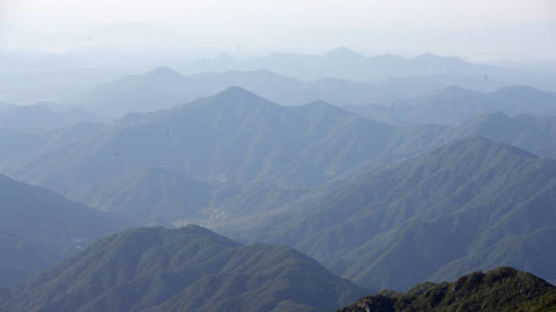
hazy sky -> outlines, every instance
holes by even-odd
[[[146,48],[197,47],[213,48],[233,52],[256,53],[274,50],[317,52],[340,46],[346,46],[369,53],[393,52],[412,53],[429,52],[464,56],[470,58],[556,58],[556,0],[473,0],[459,1],[437,0],[376,1],[348,0],[333,1],[319,0],[282,0],[278,1],[226,0],[179,1],[170,0],[0,0],[0,49],[35,49],[46,51],[92,48],[142,49]]]

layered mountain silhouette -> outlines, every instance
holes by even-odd
[[[83,94],[76,95],[66,100],[66,102],[82,108],[90,110],[100,115],[115,118],[131,112],[142,112],[159,110],[168,108],[179,103],[182,103],[193,98],[206,95],[205,91],[195,91],[199,86],[192,84],[192,80],[166,67],[161,67],[142,75],[127,76],[110,83],[102,84]]]
[[[66,256],[71,255],[83,248],[101,236],[114,232],[129,224],[121,218],[111,214],[102,213],[77,203],[69,201],[51,191],[17,182],[0,174],[0,255],[0,286],[8,285],[28,277],[32,274],[53,264]]]
[[[27,106],[15,106],[4,110],[0,109],[0,128],[8,128],[24,133],[42,133],[70,125],[74,123],[86,121],[91,122],[102,122],[103,119],[91,113],[81,109],[71,108],[59,111],[55,111],[43,105],[31,105]]]
[[[493,143],[485,139],[476,138],[459,141],[386,169],[378,169],[317,188],[296,201],[274,211],[229,227],[223,223],[219,230],[244,240],[286,243],[318,259],[334,271],[363,285],[377,289],[406,289],[423,280],[447,280],[470,271],[508,265],[527,270],[552,281],[556,274],[551,264],[556,258],[553,238],[556,234],[555,213],[553,207],[556,184],[556,161],[540,158],[523,150],[508,145]]]
[[[234,86],[241,87],[252,91],[274,102],[284,105],[299,105],[319,100],[326,101],[339,106],[352,106],[360,110],[372,104],[388,104],[393,101],[426,96],[430,93],[453,85],[485,92],[507,87],[508,83],[495,82],[493,79],[485,80],[479,70],[470,76],[463,75],[453,70],[425,73],[433,66],[428,63],[444,63],[449,68],[450,59],[436,58],[432,56],[423,56],[421,62],[425,65],[418,65],[411,74],[383,78],[378,81],[354,81],[340,75],[323,76],[309,81],[304,81],[277,74],[264,68],[249,70],[237,70],[209,72],[185,76],[167,67],[160,67],[141,75],[127,76],[111,82],[100,85],[87,92],[82,92],[65,100],[65,102],[106,117],[116,118],[131,112],[146,112],[167,109],[177,104],[208,96]],[[368,59],[361,56],[352,60],[348,53],[336,51],[332,55],[328,65],[336,62],[347,63],[365,72],[376,73],[376,70],[367,68],[362,64],[358,67],[353,64],[360,62],[366,63]],[[383,56],[376,59],[385,62],[371,66],[386,66],[381,70],[392,73],[405,66],[396,63],[402,58],[392,56]],[[387,70],[394,66],[396,70]]]
[[[0,151],[0,172],[7,173],[35,158],[56,151],[60,151],[73,144],[84,141],[93,135],[105,129],[109,125],[92,122],[78,122],[66,126],[59,124],[54,130],[46,131],[22,131],[15,128],[0,128],[0,144],[3,148]]]
[[[0,172],[6,172],[32,159],[37,153],[37,146],[41,146],[46,140],[41,134],[31,133],[22,133],[14,129],[0,128],[0,145],[3,147],[0,150]]]
[[[322,55],[276,53],[258,58],[238,58],[228,55],[197,61],[187,61],[182,57],[174,58],[138,59],[127,54],[111,51],[107,56],[113,60],[117,60],[113,67],[102,65],[106,58],[96,56],[70,53],[62,55],[37,54],[30,57],[25,53],[1,54],[3,58],[9,66],[3,69],[3,77],[0,89],[0,100],[18,104],[30,104],[44,99],[58,102],[69,97],[75,99],[77,94],[81,94],[99,84],[114,80],[130,72],[145,70],[145,66],[157,66],[162,62],[188,75],[211,72],[221,73],[231,71],[269,71],[303,81],[313,81],[324,78],[337,78],[361,83],[380,82],[387,80],[407,79],[422,86],[435,83],[438,88],[453,85],[484,91],[488,91],[505,86],[519,84],[554,91],[554,74],[547,74],[467,62],[456,57],[447,57],[429,54],[406,58],[395,55],[377,55],[368,57],[345,48],[339,48]],[[398,93],[408,92],[407,84],[396,88]],[[270,95],[254,90],[262,95],[275,101]],[[66,57],[70,62],[60,61]],[[220,91],[215,89],[211,93]]]
[[[553,77],[490,65],[467,62],[457,57],[443,56],[426,53],[410,58],[406,58],[391,54],[371,56],[367,57],[345,47],[341,47],[322,55],[283,53],[275,53],[256,59],[249,59],[243,60],[230,57],[201,62],[190,66],[186,70],[194,72],[241,70],[268,70],[283,75],[307,81],[314,81],[322,78],[333,77],[353,81],[361,82],[382,81],[392,79],[412,77],[416,78],[450,82],[467,87],[477,86],[482,90],[516,84],[525,84],[553,90]]]
[[[515,86],[507,87],[488,93],[484,93],[452,86],[418,98],[395,101],[388,106],[349,107],[354,111],[371,119],[400,124],[434,124],[455,125],[483,114],[501,112],[512,117],[521,114],[528,114],[544,116],[549,115],[556,115],[556,93],[546,92],[524,86]]]
[[[198,226],[189,226],[173,230],[162,228],[139,228],[103,238],[83,251],[32,277],[23,283],[4,292],[3,311],[140,311],[330,311],[361,296],[364,290],[330,273],[316,261],[288,247],[257,244],[253,245],[242,245]]]
[[[91,207],[104,211],[116,212],[140,224],[171,224],[176,225],[194,223],[209,224],[218,220],[229,220],[261,212],[263,208],[268,212],[300,197],[307,190],[291,188],[281,188],[265,183],[259,183],[244,185],[239,185],[228,183],[210,183],[197,180],[172,170],[152,168],[130,172],[114,178],[76,189],[68,194],[69,198],[86,204]]]
[[[10,70],[26,77],[5,77],[1,92],[4,101],[32,103],[34,98],[66,99],[59,104],[46,101],[23,107],[0,102],[0,174],[0,212],[0,311],[329,311],[357,302],[338,311],[555,311],[556,251],[556,98],[554,76],[467,62],[462,59],[425,54],[410,58],[388,55],[368,57],[342,47],[323,55],[275,54],[255,59],[236,59],[230,56],[177,67],[188,75],[166,67],[112,81],[85,92],[87,85],[115,77],[118,71],[90,69],[90,73],[98,76],[62,83],[77,72],[53,76],[51,70],[25,72],[13,66]],[[162,224],[175,230],[161,227],[121,229]],[[376,289],[392,289],[367,297]]]
[[[67,196],[72,199],[81,202],[99,210],[116,212],[135,220],[139,223],[158,223],[167,224],[171,222],[185,219],[192,220],[201,218],[203,210],[211,204],[211,199],[217,191],[215,186],[192,179],[175,171],[151,168],[153,169],[141,169],[124,174],[115,178],[90,185],[75,190]]]
[[[446,85],[433,83],[429,86],[421,82],[410,79],[398,82],[387,82],[380,84],[359,83],[335,78],[325,78],[310,82],[305,82],[263,70],[251,71],[229,71],[221,73],[207,73],[185,76],[167,67],[160,67],[144,74],[125,77],[113,82],[101,85],[87,92],[76,95],[66,100],[69,104],[89,110],[108,117],[119,117],[131,112],[147,112],[167,109],[176,105],[220,92],[234,86],[245,88],[273,101],[285,105],[300,105],[319,100],[324,100],[339,105],[362,105],[387,101],[396,98],[420,95]]]
[[[64,194],[75,188],[117,177],[134,170],[154,168],[171,169],[203,181],[241,183],[265,182],[290,188],[317,185],[330,178],[344,174],[364,164],[406,157],[422,149],[429,141],[427,137],[441,135],[433,128],[403,129],[368,120],[323,102],[317,102],[297,107],[288,107],[277,105],[241,88],[230,88],[224,92],[167,110],[148,114],[131,114],[118,121],[117,125],[70,148],[39,157],[11,174],[24,180],[49,187]]]
[[[441,311],[480,312],[494,311],[507,312],[513,311],[531,312],[552,311],[556,310],[556,288],[545,281],[531,274],[523,272],[507,267],[503,267],[485,273],[477,272],[462,277],[451,283],[446,282],[437,284],[425,283],[418,285],[405,293],[390,292],[386,291],[374,296],[365,297],[350,306],[337,310],[337,312],[388,312],[411,311],[417,312],[424,311],[430,312]]]
[[[496,142],[500,142],[516,146],[532,152],[537,155],[552,156],[556,155],[556,118],[551,116],[537,117],[530,115],[518,115],[514,117],[509,116],[500,112],[482,115],[467,121],[456,127],[450,130],[438,140],[448,141],[457,138],[464,138],[480,136]]]
[[[323,102],[292,107],[280,106],[243,89],[235,87],[215,95],[153,113],[127,115],[112,126],[83,123],[59,130],[44,143],[33,160],[9,173],[21,180],[49,187],[99,210],[115,212],[128,216],[138,224],[174,224],[201,223],[243,241],[281,243],[293,246],[319,260],[334,272],[367,287],[405,289],[426,279],[435,281],[451,279],[470,271],[511,265],[552,280],[556,275],[548,263],[555,257],[552,239],[556,232],[552,209],[555,165],[553,160],[541,158],[521,149],[492,141],[510,143],[540,155],[553,155],[553,118],[518,115],[522,106],[544,114],[550,111],[552,94],[530,89],[511,88],[487,94],[452,88],[478,114],[485,110],[481,103],[473,106],[476,98],[495,108],[505,108],[509,115],[498,113],[482,115],[453,128],[439,125],[400,127],[372,121]],[[458,141],[461,137],[485,136],[493,141],[475,138]],[[458,142],[429,151],[434,146],[454,141]],[[529,98],[536,105],[522,105]],[[157,75],[171,75],[166,69]],[[385,168],[376,168],[380,164],[390,164]]]

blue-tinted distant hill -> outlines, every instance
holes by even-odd
[[[155,168],[170,169],[204,181],[240,183],[264,182],[289,187],[303,187],[320,184],[330,178],[355,170],[358,166],[406,157],[412,155],[426,146],[430,139],[440,134],[435,127],[423,127],[416,129],[399,128],[365,119],[324,102],[319,102],[293,107],[280,106],[241,88],[230,88],[223,92],[166,110],[148,114],[131,114],[119,120],[116,125],[89,139],[62,150],[40,156],[12,173],[26,181],[30,181],[66,193],[72,189],[119,176],[133,170]]]
[[[119,230],[129,224],[125,220],[112,214],[99,212],[76,202],[72,202],[50,191],[18,182],[0,174],[0,255],[0,286],[10,285],[27,277],[84,248],[93,241],[104,235]]]
[[[89,112],[80,109],[70,108],[63,110],[54,110],[40,104],[26,106],[10,106],[4,109],[0,109],[0,128],[7,128],[15,130],[21,133],[37,133],[41,134],[45,132],[68,126],[75,123],[82,122],[102,122],[106,120]]]
[[[556,93],[542,91],[531,87],[523,86],[516,86],[506,87],[492,92],[484,93],[452,86],[444,89],[432,92],[427,95],[415,98],[395,101],[387,105],[357,106],[351,106],[350,109],[362,115],[374,120],[398,124],[432,124],[455,125],[483,114],[501,112],[512,117],[521,114],[530,114],[539,116],[556,115]]]
[[[176,105],[220,92],[234,86],[245,88],[273,101],[285,105],[298,105],[320,100],[324,100],[339,105],[360,105],[385,101],[389,99],[420,94],[444,86],[436,84],[425,86],[421,83],[407,82],[402,91],[398,91],[395,83],[385,88],[379,85],[367,84],[332,78],[321,79],[311,83],[305,82],[263,70],[253,71],[231,71],[219,73],[205,73],[189,76],[185,76],[167,67],[161,67],[142,75],[128,76],[115,81],[98,86],[88,92],[83,92],[66,100],[68,104],[86,109],[107,117],[120,117],[131,112],[148,112],[167,109]]]
[[[283,105],[299,105],[314,101],[321,100],[340,106],[362,106],[374,104],[387,104],[396,100],[418,97],[452,85],[485,92],[494,90],[516,83],[526,84],[526,81],[500,82],[492,77],[486,80],[478,70],[472,75],[464,71],[448,70],[423,74],[408,73],[372,81],[359,81],[336,75],[323,76],[308,81],[304,81],[282,75],[264,68],[247,70],[214,71],[185,76],[167,67],[160,67],[141,75],[127,76],[111,82],[99,85],[87,92],[80,92],[66,99],[66,103],[109,117],[118,117],[131,112],[145,112],[166,109],[175,105],[219,92],[233,86],[241,87],[252,91],[270,100]],[[450,63],[451,58],[427,56],[423,64],[434,63],[437,58],[441,62]],[[398,63],[376,63],[382,66],[399,68]],[[398,57],[385,56],[377,59],[404,60]],[[357,66],[355,70],[366,70],[365,67]],[[357,60],[366,62],[367,58],[361,57]],[[418,65],[426,70],[428,65]],[[325,61],[329,65],[334,61]],[[296,67],[304,67],[302,63]],[[472,66],[460,60],[467,66]],[[383,69],[390,73],[394,71]],[[375,70],[369,69],[372,74]]]
[[[59,54],[28,53],[0,51],[5,66],[0,71],[0,100],[17,104],[29,104],[45,100],[59,102],[64,99],[78,99],[89,90],[98,85],[113,81],[126,74],[137,73],[165,64],[187,75],[211,72],[247,71],[251,72],[266,71],[303,81],[310,82],[325,78],[341,79],[366,84],[370,82],[382,82],[401,79],[406,83],[399,82],[382,84],[373,91],[378,92],[387,87],[386,94],[399,95],[410,93],[420,95],[433,89],[417,90],[428,85],[435,85],[435,89],[451,85],[483,91],[489,91],[505,86],[520,84],[547,90],[556,91],[554,74],[549,74],[468,62],[456,57],[450,57],[427,54],[406,58],[395,55],[383,55],[365,56],[345,48],[339,48],[322,55],[277,53],[255,58],[237,58],[229,55],[212,59],[194,60],[189,56],[175,54],[153,59],[145,54],[133,54],[115,51],[90,51],[86,53],[76,51]],[[252,90],[274,101],[284,104],[279,99],[258,90]],[[336,103],[327,98],[319,98],[339,105],[355,103]],[[222,90],[212,90],[208,94],[217,92]],[[164,99],[159,93],[159,102]],[[246,84],[240,86],[250,89]],[[113,65],[107,67],[107,62]]]
[[[391,54],[366,56],[344,47],[340,47],[322,55],[311,54],[277,53],[253,59],[238,59],[230,57],[204,61],[182,68],[187,72],[225,71],[234,70],[269,70],[276,73],[306,81],[312,81],[323,78],[330,77],[366,83],[401,78],[430,78],[435,80],[452,79],[448,77],[459,77],[470,84],[462,85],[452,82],[463,87],[473,88],[471,84],[478,86],[489,86],[489,88],[499,88],[503,86],[519,84],[531,85],[538,88],[556,91],[554,87],[554,76],[550,74],[533,73],[522,70],[477,63],[468,62],[460,58],[451,56],[442,56],[426,53],[414,57],[406,58]]]
[[[0,128],[0,144],[3,148],[0,151],[0,172],[6,173],[40,155],[49,153],[53,151],[60,151],[76,143],[81,142],[108,126],[107,124],[91,122],[79,122],[65,126],[60,124],[55,129],[47,131],[26,131],[23,129],[20,130],[16,128],[24,125],[19,125],[15,128]],[[41,121],[37,121],[36,124],[41,124]],[[56,125],[53,122],[52,126]]]
[[[500,112],[496,113],[481,115],[465,122],[460,125],[449,130],[444,135],[439,138],[439,142],[448,142],[455,139],[480,136],[496,142],[500,142],[510,144],[526,150],[538,155],[553,157],[556,156],[556,116],[550,116],[538,117],[530,115],[518,115],[514,117],[509,116]]]

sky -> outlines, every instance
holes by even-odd
[[[151,49],[179,49],[192,48],[211,49],[234,53],[265,53],[270,51],[321,52],[340,46],[346,46],[368,54],[395,53],[408,55],[429,52],[445,55],[456,55],[472,59],[556,59],[556,0],[468,0],[464,1],[434,0],[377,1],[373,0],[282,0],[278,1],[258,0],[205,0],[201,1],[169,0],[0,0],[0,50],[35,50],[45,52],[60,52],[76,50],[113,49],[136,51]]]

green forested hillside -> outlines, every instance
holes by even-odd
[[[337,312],[422,312],[458,311],[463,312],[547,312],[556,311],[556,288],[545,281],[531,274],[523,272],[507,267],[502,267],[485,273],[477,272],[464,276],[451,283],[444,282],[439,284],[425,283],[416,286],[404,293],[390,292],[386,291],[374,296],[365,297],[350,306],[337,310]]]
[[[447,280],[470,271],[508,265],[531,272],[552,281],[556,276],[552,263],[556,260],[556,222],[556,161],[542,158],[508,145],[493,143],[484,139],[468,139],[449,145],[387,169],[373,170],[365,174],[337,181],[314,190],[298,200],[270,213],[227,226],[223,221],[218,230],[246,241],[263,241],[289,244],[314,257],[336,272],[361,284],[378,289],[405,289],[424,280]]]
[[[131,229],[119,234],[106,237],[81,252],[34,276],[18,286],[11,289],[4,303],[4,311],[107,311],[330,311],[359,297],[364,293],[362,289],[347,281],[334,276],[314,260],[288,247],[257,244],[244,246],[197,226],[188,226],[174,230],[159,228],[145,228]]]

